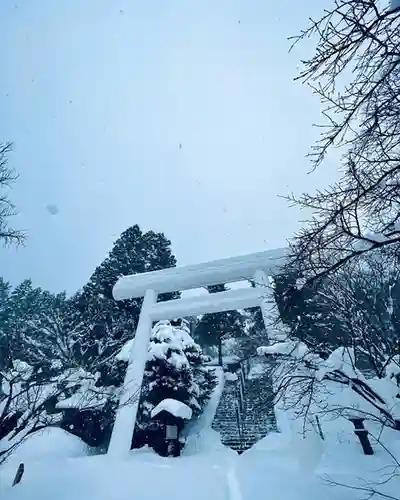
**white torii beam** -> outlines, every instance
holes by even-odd
[[[151,289],[158,293],[165,293],[184,290],[237,281],[253,279],[256,271],[261,270],[271,273],[282,264],[288,249],[276,249],[242,256],[229,258],[198,264],[177,267],[139,274],[121,277],[114,286],[113,295],[116,300],[121,300],[140,297],[144,296],[146,291]]]
[[[217,293],[156,303],[150,308],[149,313],[153,321],[165,320],[191,316],[196,316],[202,314],[228,311],[249,308],[259,304],[265,295],[265,291],[259,288],[245,288],[243,289],[230,290]]]
[[[267,284],[267,276],[272,274],[283,264],[287,251],[286,249],[278,249],[204,263],[167,269],[122,277],[118,280],[113,289],[113,296],[117,301],[145,296],[142,307],[127,370],[109,447],[108,454],[121,457],[129,452],[132,434],[135,425],[140,393],[153,321],[216,312],[260,306],[262,310],[264,320],[267,328],[267,318],[271,292]],[[245,288],[221,292],[204,296],[198,296],[157,303],[158,294],[184,290],[231,282],[236,282],[242,280],[254,280],[257,288]]]

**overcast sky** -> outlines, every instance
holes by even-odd
[[[306,155],[318,132],[311,125],[320,120],[320,103],[306,86],[293,82],[301,59],[312,45],[304,45],[288,55],[288,38],[306,26],[308,17],[324,7],[322,0],[273,2],[264,0],[42,0],[0,1],[0,45],[3,49],[0,76],[0,140],[13,140],[16,149],[9,161],[21,174],[11,193],[20,213],[12,222],[29,233],[26,248],[0,250],[1,274],[14,283],[31,276],[35,284],[56,291],[66,289],[71,292],[81,286],[105,256],[120,233],[135,222],[145,230],[163,231],[170,240],[179,264],[193,263],[281,246],[299,226],[300,213],[277,196],[325,186],[335,166],[326,166],[310,176]],[[47,205],[55,205],[59,213],[51,214]]]

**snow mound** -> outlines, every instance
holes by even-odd
[[[153,418],[163,411],[165,411],[173,415],[178,418],[189,420],[192,418],[192,409],[184,403],[181,402],[174,399],[164,399],[153,409],[151,413],[151,417]]]
[[[206,499],[227,500],[226,491],[225,468],[217,456],[208,454],[199,456],[183,457],[179,459],[161,457],[148,449],[132,452],[127,460],[115,460],[106,455],[72,459],[62,464],[47,464],[33,471],[27,470],[20,484],[14,488],[10,487],[0,491],[0,497],[5,500],[129,500],[135,499],[156,500],[163,498],[177,500],[202,500]]]
[[[57,427],[50,427],[34,433],[27,437],[20,446],[19,445],[10,457],[0,468],[0,485],[11,484],[20,463],[24,463],[25,467],[25,475],[31,471],[33,466],[45,463],[53,466],[67,459],[83,457],[89,454],[89,447],[79,438]]]
[[[233,457],[237,457],[237,453],[230,448],[222,444],[220,434],[216,431],[210,428],[206,428],[195,434],[190,434],[188,438],[183,452],[183,456],[188,457],[188,456],[207,455],[219,456],[225,461]]]
[[[11,460],[20,462],[23,461],[39,461],[43,459],[60,459],[80,457],[87,454],[88,448],[86,444],[79,438],[62,429],[55,427],[51,427],[35,432],[26,438],[13,454]]]
[[[6,485],[1,477],[0,497],[9,500],[131,500],[133,492],[136,499],[157,500],[165,497],[177,500],[187,500],[188,494],[192,500],[262,500],[266,497],[279,500],[360,500],[367,497],[364,492],[329,484],[327,477],[338,483],[357,487],[364,486],[370,481],[374,484],[382,480],[382,472],[387,465],[387,454],[374,445],[376,455],[369,457],[364,455],[349,422],[345,419],[323,421],[325,440],[308,433],[305,438],[284,433],[272,433],[240,456],[222,445],[216,432],[209,429],[203,429],[203,448],[190,450],[186,447],[180,459],[160,457],[148,448],[132,451],[126,460],[114,460],[107,456],[95,456],[80,458],[70,458],[71,453],[79,452],[82,443],[58,429],[52,429],[46,438],[38,433],[32,441],[51,459],[39,464],[29,463],[20,485],[13,488],[11,486],[12,476]],[[397,456],[400,450],[400,440],[396,431],[386,429],[382,436],[384,443],[390,443],[390,452]],[[398,490],[398,482],[379,485],[383,493],[394,498]],[[54,460],[62,455],[66,456],[66,460]],[[53,445],[59,448],[53,456]]]

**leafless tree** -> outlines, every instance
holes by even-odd
[[[18,177],[14,169],[10,168],[8,164],[8,155],[12,149],[12,145],[9,141],[5,143],[0,143],[0,240],[6,245],[13,243],[18,244],[23,243],[25,237],[24,233],[9,226],[8,221],[10,217],[16,215],[15,207],[11,202],[8,196],[7,191],[11,185]]]
[[[340,180],[323,191],[289,198],[295,204],[312,211],[312,216],[291,243],[292,254],[289,264],[299,269],[310,280],[329,274],[356,257],[377,248],[390,245],[398,260],[400,251],[400,8],[382,7],[382,2],[375,0],[335,0],[317,21],[311,20],[309,28],[293,39],[294,44],[308,37],[317,37],[315,54],[303,63],[303,70],[298,78],[309,84],[322,101],[324,120],[321,137],[310,153],[313,167],[319,166],[333,146],[343,151]]]
[[[48,380],[33,377],[25,370],[0,370],[0,440],[5,439],[4,444],[0,452],[0,466],[9,458],[16,448],[21,445],[27,436],[54,423],[54,415],[48,414],[46,410],[49,402],[52,398],[56,399],[64,391],[56,384],[50,384]]]
[[[297,290],[296,302],[283,305],[282,312],[290,328],[290,333],[302,341],[314,352],[326,357],[334,349],[341,346],[348,346],[354,349],[358,367],[364,370],[373,371],[375,376],[382,378],[389,363],[395,362],[400,352],[400,332],[399,328],[400,314],[400,272],[397,263],[393,261],[391,253],[383,248],[378,251],[372,252],[350,262],[335,272],[321,280],[317,286],[307,286]]]
[[[114,398],[114,405],[116,410],[121,407],[117,401],[122,391],[111,388],[97,387],[95,377],[81,368],[66,369],[54,377],[43,376],[40,372],[32,370],[31,366],[18,360],[12,369],[0,369],[0,441],[4,439],[0,452],[0,467],[31,434],[52,426],[59,426],[63,418],[63,409],[99,409],[103,407],[106,400],[110,401]],[[138,392],[131,395],[124,405],[130,405],[139,398]]]
[[[291,410],[297,418],[302,418],[305,425],[307,420],[317,408],[320,414],[330,413],[336,417],[342,416],[347,413],[354,412],[354,408],[347,407],[325,402],[331,394],[331,388],[337,386],[347,386],[366,402],[370,409],[365,416],[370,420],[374,420],[389,428],[399,430],[398,421],[391,411],[386,402],[374,388],[361,376],[357,376],[357,369],[352,376],[342,369],[336,368],[326,372],[320,380],[317,375],[319,364],[312,360],[313,356],[308,353],[304,357],[292,356],[292,353],[286,354],[273,355],[266,353],[268,357],[274,356],[279,362],[272,366],[268,376],[274,379],[274,400],[283,410]]]
[[[385,376],[385,370],[390,363],[396,363],[400,353],[400,346],[399,342],[400,334],[399,328],[400,308],[400,270],[393,262],[390,255],[386,257],[386,253],[383,248],[379,253],[369,253],[362,258],[343,267],[341,271],[330,276],[324,282],[320,291],[333,315],[340,321],[345,345],[352,346],[360,366],[373,371],[374,376],[381,378]]]

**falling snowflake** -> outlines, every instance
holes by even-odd
[[[59,211],[58,207],[54,204],[50,204],[46,205],[46,207],[47,211],[52,215],[56,215],[60,212]]]

